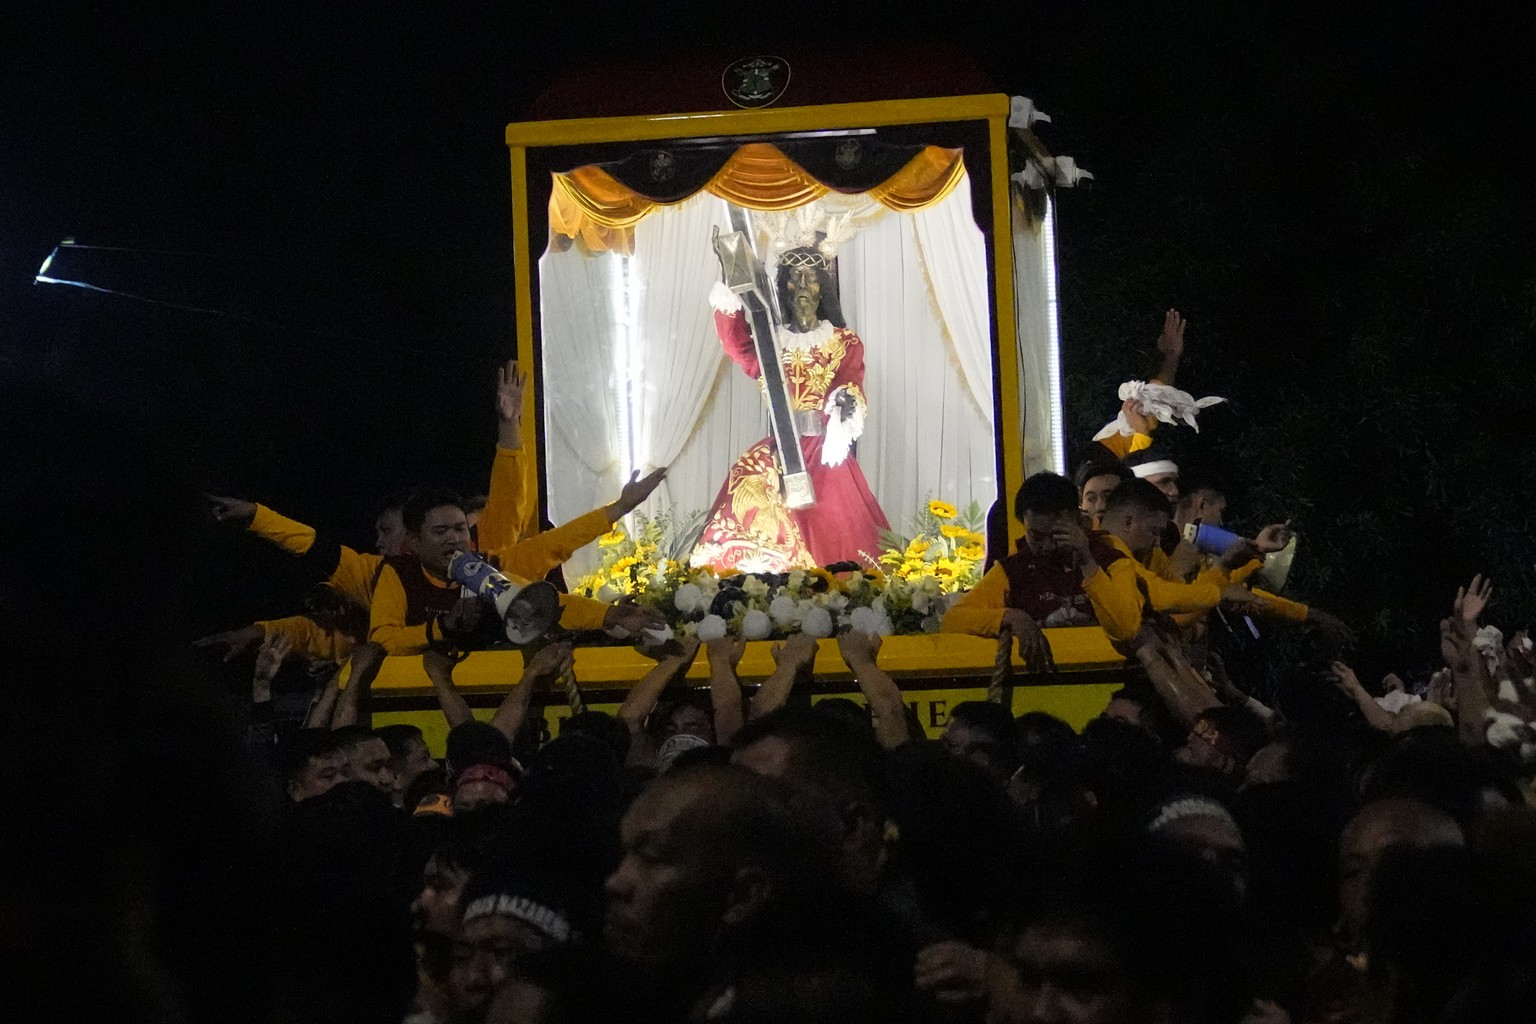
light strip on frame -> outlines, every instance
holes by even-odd
[[[1066,473],[1063,409],[1060,333],[1060,319],[1055,234],[1056,222],[1052,198],[1047,194],[1043,230],[1049,344],[1047,353],[1050,396],[1050,442],[1054,470],[1062,475]]]

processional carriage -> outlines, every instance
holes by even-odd
[[[601,597],[660,595],[685,629],[714,614],[740,632],[744,613],[708,584],[675,597],[690,581],[753,578],[758,605],[770,603],[762,587],[779,587],[805,610],[835,590],[891,594],[865,621],[891,628],[880,655],[928,729],[941,728],[947,706],[981,696],[995,664],[994,640],[932,631],[945,601],[1021,536],[1007,509],[1026,474],[1064,467],[1054,239],[1055,191],[1078,177],[1070,160],[1050,156],[1031,128],[1042,116],[1027,100],[995,93],[963,55],[891,52],[829,61],[767,56],[593,72],[565,79],[536,102],[531,120],[509,124],[517,359],[531,371],[523,415],[538,443],[527,482],[546,522],[566,522],[611,500],[631,473],[667,465],[669,476],[633,520],[567,563],[566,582]],[[1048,630],[1057,674],[1027,677],[1016,655],[1015,710],[1044,709],[1078,725],[1101,709],[1123,663],[1097,626]],[[579,646],[576,671],[591,707],[612,704],[653,662],[631,646]],[[518,651],[473,652],[454,675],[472,703],[493,706],[522,669]],[[418,658],[391,658],[374,686],[389,716],[433,706]],[[833,639],[822,639],[816,666],[819,693],[858,695]],[[747,685],[773,671],[768,639],[750,642],[738,672]],[[820,293],[821,335],[793,280]],[[767,618],[772,635],[799,626],[794,608]],[[703,686],[709,671],[701,654],[688,678]],[[860,496],[849,497],[848,473],[859,474]],[[544,711],[550,723],[565,710],[552,702]]]

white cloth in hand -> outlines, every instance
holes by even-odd
[[[1118,392],[1121,401],[1136,400],[1138,410],[1144,415],[1153,417],[1161,422],[1171,424],[1182,422],[1199,432],[1196,416],[1199,410],[1227,401],[1222,397],[1211,396],[1196,399],[1188,393],[1168,385],[1137,380],[1132,380],[1121,385]],[[1122,413],[1093,436],[1095,440],[1101,440],[1117,433],[1128,437],[1135,432]]]

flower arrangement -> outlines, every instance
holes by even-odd
[[[913,537],[907,538],[889,531],[881,532],[885,549],[879,556],[880,563],[893,578],[910,581],[935,580],[942,594],[952,594],[968,589],[977,583],[985,557],[984,515],[979,504],[974,501],[963,511],[944,501],[934,499],[909,522]]]
[[[833,572],[823,568],[797,569],[787,573],[721,576],[708,567],[690,567],[683,556],[696,533],[697,516],[636,516],[633,536],[621,526],[598,540],[603,559],[596,571],[576,582],[576,592],[607,601],[626,597],[664,613],[675,632],[707,640],[731,634],[753,641],[782,637],[798,632],[827,638],[848,627],[880,635],[937,632],[941,615],[959,593],[976,582],[985,551],[980,508],[975,502],[962,513],[942,501],[933,501],[911,522],[915,534],[910,540],[887,532],[881,539],[890,546],[872,560],[884,567]]]
[[[577,593],[613,602],[624,596],[637,597],[657,587],[674,587],[680,584],[687,571],[685,555],[702,522],[703,512],[680,516],[669,510],[650,517],[641,512],[634,515],[635,532],[632,536],[621,523],[597,540],[603,559],[593,572],[577,581],[574,588]]]

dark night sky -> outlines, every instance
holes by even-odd
[[[1367,10],[1319,4],[1119,3],[1096,4],[946,3],[947,25],[893,23],[891,4],[772,5],[773,21],[747,28],[735,13],[561,5],[184,4],[85,16],[72,7],[9,11],[0,126],[0,372],[26,376],[145,428],[202,484],[260,497],[367,543],[365,505],[383,493],[430,476],[471,485],[483,475],[492,427],[486,382],[511,341],[508,173],[501,129],[561,70],[650,50],[692,51],[720,64],[748,53],[939,39],[967,48],[1004,92],[1028,94],[1056,119],[1042,138],[1099,175],[1091,189],[1064,197],[1061,241],[1071,418],[1081,432],[1112,414],[1112,383],[1130,377],[1164,307],[1177,304],[1191,316],[1191,389],[1232,395],[1234,409],[1211,443],[1243,454],[1266,403],[1280,393],[1315,394],[1318,380],[1380,376],[1399,392],[1371,390],[1370,402],[1446,400],[1410,414],[1431,425],[1502,370],[1467,365],[1469,342],[1525,353],[1532,319],[1531,91],[1524,35],[1496,11],[1409,2]],[[197,305],[210,298],[237,317],[182,313],[30,282],[42,259],[60,238],[196,254],[117,266]],[[1339,433],[1292,454],[1293,461],[1372,466],[1396,433],[1389,426]],[[1499,434],[1507,408],[1483,412],[1481,459],[1529,465],[1528,445]],[[1345,477],[1321,471],[1287,481],[1319,502]],[[1366,499],[1330,516],[1387,514],[1369,499],[1376,480],[1350,470]],[[1481,540],[1465,545],[1469,561],[1509,547]],[[1401,356],[1378,340],[1412,334]],[[1454,461],[1467,437],[1439,450],[1429,454]],[[1424,463],[1410,451],[1384,475]],[[1513,520],[1514,555],[1529,563]]]

